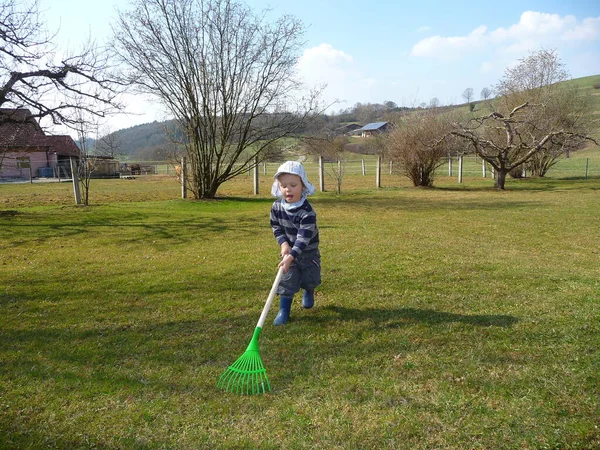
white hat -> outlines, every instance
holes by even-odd
[[[274,181],[271,192],[273,196],[280,197],[282,194],[279,188],[279,183],[277,179],[278,176],[284,173],[292,174],[296,175],[300,177],[304,185],[303,193],[307,195],[311,195],[315,193],[316,189],[307,179],[306,171],[302,164],[298,162],[294,161],[287,161],[280,166],[274,176]]]

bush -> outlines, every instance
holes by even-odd
[[[451,130],[451,120],[443,114],[437,114],[433,109],[422,112],[416,113],[403,120],[386,138],[386,147],[392,159],[399,164],[400,173],[410,179],[414,186],[429,187],[433,186],[435,171],[445,160],[448,154],[454,153],[455,138],[449,137],[442,140]]]
[[[511,178],[518,179],[525,178],[524,168],[523,165],[514,168],[508,173],[510,174]]]

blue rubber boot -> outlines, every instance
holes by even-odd
[[[302,302],[302,307],[306,309],[311,309],[314,305],[314,291],[310,290],[312,291],[305,290],[303,295]]]
[[[289,297],[281,296],[280,299],[280,308],[278,313],[273,323],[277,326],[286,324],[289,318],[291,306],[293,300],[293,296]]]

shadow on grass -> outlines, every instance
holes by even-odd
[[[552,177],[541,177],[514,179],[509,180],[506,185],[504,191],[496,189],[493,185],[487,186],[452,186],[434,187],[435,190],[455,192],[496,192],[500,194],[503,192],[534,192],[564,190],[599,190],[596,184],[600,179],[600,177],[593,176],[586,178],[583,176],[575,176],[571,177],[562,177],[558,178]]]
[[[0,331],[0,337],[11,357],[7,357],[0,372],[0,381],[5,377],[34,383],[38,380],[50,380],[59,389],[70,390],[85,383],[87,394],[101,391],[115,393],[121,390],[145,391],[152,388],[171,393],[190,390],[195,387],[195,382],[185,375],[176,380],[160,377],[160,367],[181,372],[197,366],[227,368],[227,361],[235,354],[224,350],[234,346],[243,349],[251,337],[253,329],[241,317],[231,321],[219,320],[185,320],[151,324],[119,323],[97,324],[92,328],[47,328]],[[239,332],[222,337],[224,330]],[[19,356],[14,358],[14,352],[18,352]]]
[[[437,354],[439,342],[445,342],[455,330],[442,330],[447,325],[459,324],[456,328],[464,326],[456,340],[446,345],[444,358],[457,353],[464,347],[481,340],[483,336],[493,340],[498,338],[488,336],[489,329],[509,330],[519,322],[518,318],[508,315],[457,314],[429,309],[407,308],[376,308],[372,307],[358,308],[328,305],[316,309],[313,314],[296,312],[285,330],[269,330],[268,361],[273,370],[273,382],[278,391],[285,392],[292,388],[297,377],[314,377],[317,370],[326,370],[336,379],[332,383],[352,383],[356,376],[360,375],[364,365],[387,367],[394,364],[393,359],[399,353],[406,355],[425,350]],[[293,346],[288,343],[298,336],[315,336],[307,344]],[[496,351],[487,349],[474,350],[474,356],[486,361],[493,357],[485,351]],[[391,369],[384,377],[403,376],[402,368]],[[338,378],[334,373],[343,369],[348,375],[348,379]]]
[[[131,415],[130,420],[140,428],[146,425],[147,418],[154,416],[152,405],[158,395],[167,407],[170,401],[191,396],[200,402],[205,401],[216,392],[217,373],[226,368],[226,362],[219,359],[220,355],[229,355],[218,344],[216,328],[211,329],[201,321],[190,320],[147,325],[121,324],[97,325],[85,329],[49,327],[29,330],[0,330],[0,335],[3,345],[0,368],[0,385],[20,386],[8,395],[0,419],[0,449],[39,448],[77,449],[84,448],[120,449],[125,448],[147,448],[124,431],[118,435],[112,435],[102,429],[127,407]],[[151,442],[159,448],[175,448],[154,435]],[[82,427],[77,434],[64,435],[64,429],[73,430],[77,426]],[[213,339],[204,339],[201,330],[207,330]],[[37,406],[38,397],[43,398],[43,406]],[[0,396],[6,392],[0,387]],[[223,329],[225,324],[217,323]]]
[[[242,203],[259,204],[271,205],[276,199],[275,197],[253,197],[231,196],[224,196],[220,197],[218,196],[213,200],[218,202],[221,201],[238,202]]]
[[[427,309],[404,308],[392,309],[362,308],[350,308],[338,306],[327,306],[322,309],[326,312],[332,312],[336,314],[335,320],[357,321],[364,320],[371,320],[376,326],[391,327],[399,327],[414,322],[420,322],[434,325],[446,323],[462,323],[475,326],[486,327],[501,327],[505,328],[514,326],[519,321],[516,317],[505,315],[466,315],[443,312]],[[327,315],[321,320],[332,320],[331,316]]]
[[[123,448],[120,446],[115,446],[100,442],[91,443],[88,435],[80,438],[73,436],[68,437],[53,435],[47,431],[22,424],[8,424],[0,423],[0,432],[3,436],[4,441],[0,443],[0,449],[35,448],[47,448],[76,449],[93,448],[112,449]]]
[[[347,207],[355,208],[357,212],[379,210],[386,212],[393,210],[409,210],[413,212],[432,211],[481,210],[500,211],[505,210],[524,209],[544,205],[538,201],[520,201],[510,198],[501,198],[496,196],[476,199],[454,198],[441,198],[437,199],[422,197],[395,197],[365,196],[355,197],[347,196],[342,200],[332,197],[317,198],[314,202],[318,208],[324,205],[333,205],[337,207],[340,203]],[[440,187],[438,191],[444,191]],[[458,191],[464,192],[464,188]]]
[[[3,225],[2,238],[13,245],[25,245],[33,241],[38,244],[57,237],[65,238],[81,235],[110,235],[115,243],[137,242],[141,239],[171,240],[170,244],[194,241],[200,238],[233,231],[244,236],[254,236],[260,229],[260,224],[251,217],[240,217],[235,215],[211,216],[203,216],[199,214],[181,214],[170,216],[146,213],[124,211],[117,214],[95,214],[79,217],[70,216],[49,218],[42,213],[29,213],[25,219],[10,221]],[[12,220],[16,214],[0,214]]]

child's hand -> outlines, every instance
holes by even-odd
[[[285,255],[279,264],[278,267],[283,267],[283,273],[287,273],[290,267],[294,260],[294,256],[287,254],[289,255]]]
[[[291,253],[292,248],[289,243],[285,242],[282,244],[281,245],[281,252],[280,256],[283,257]]]

